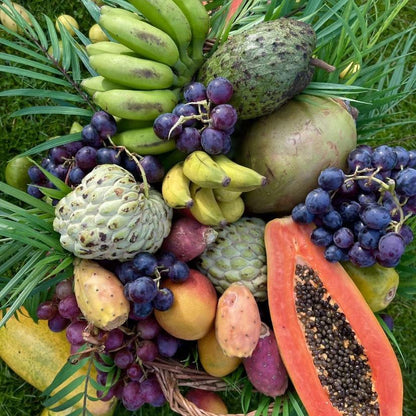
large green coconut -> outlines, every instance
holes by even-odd
[[[312,78],[314,70],[311,59],[312,53],[315,47],[316,37],[313,29],[309,24],[293,19],[282,18],[272,21],[263,22],[250,29],[229,37],[205,62],[199,71],[198,80],[206,85],[213,79],[217,77],[226,77],[233,85],[234,93],[230,103],[236,108],[240,120],[251,119],[271,113],[291,98],[301,92],[308,85]]]
[[[301,95],[299,100],[292,100],[273,113],[257,120],[249,126],[237,149],[236,158],[238,162],[253,169],[268,178],[268,185],[244,194],[246,209],[252,213],[265,213],[288,214],[295,205],[303,201],[309,191],[317,187],[317,181],[320,171],[330,166],[345,168],[348,153],[356,146],[357,138],[355,121],[342,101],[329,98]]]

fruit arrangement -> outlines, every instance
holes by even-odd
[[[4,263],[0,289],[0,358],[21,377],[44,393],[44,415],[121,415],[158,412],[164,407],[183,415],[245,414],[397,416],[403,414],[403,380],[390,315],[381,313],[393,300],[401,282],[400,264],[413,249],[416,188],[416,150],[410,145],[376,145],[360,140],[361,102],[345,99],[344,95],[367,92],[372,89],[353,84],[363,65],[320,60],[325,54],[318,22],[307,17],[319,12],[310,5],[266,4],[260,14],[248,1],[204,2],[197,0],[137,0],[104,2],[81,0],[93,21],[86,33],[71,15],[63,14],[54,23],[45,15],[47,33],[28,9],[7,0],[0,6],[1,29],[17,41],[30,40],[38,51],[28,55],[37,60],[41,52],[57,76],[64,74],[63,87],[76,93],[28,89],[23,94],[54,98],[56,112],[77,117],[61,136],[51,138],[8,162],[1,190],[0,257]],[[228,402],[230,392],[242,396],[240,408]],[[10,53],[0,55],[21,64],[28,63]],[[339,27],[338,13],[333,13],[334,27]],[[333,82],[318,82],[322,73]],[[35,68],[46,70],[45,62]]]

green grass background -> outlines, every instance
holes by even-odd
[[[15,119],[8,117],[12,112],[27,106],[34,105],[32,101],[21,98],[0,98],[0,179],[4,181],[4,169],[8,160],[23,151],[56,135],[66,134],[75,118],[56,116],[30,116]],[[405,388],[405,416],[416,416],[416,300],[397,297],[386,311],[394,317],[395,327],[393,332],[400,346],[404,359],[398,356],[402,370]],[[42,406],[38,391],[33,388],[18,377],[0,360],[0,416],[32,416],[40,414]],[[86,35],[92,22],[79,1],[60,2],[55,0],[31,0],[19,2],[29,8],[35,16],[39,17],[44,13],[53,19],[62,13],[72,14],[80,24],[80,28]],[[408,139],[415,140],[414,123],[404,127],[389,130],[378,134],[379,138],[387,143],[400,142]],[[416,20],[416,5],[414,1],[409,4],[395,20],[389,31],[397,31],[407,27]],[[416,120],[416,98],[412,97],[404,102],[396,109],[390,121],[399,120]],[[0,73],[0,91],[25,86],[29,81],[6,74]],[[153,411],[146,407],[141,413],[146,415],[155,414],[168,414],[165,408]],[[127,414],[127,412],[119,411],[117,415]],[[234,398],[234,402],[239,401]]]

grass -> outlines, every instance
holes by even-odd
[[[28,99],[18,97],[13,99],[7,98],[0,99],[0,135],[2,142],[0,149],[0,179],[4,180],[4,169],[8,159],[37,144],[44,142],[47,138],[67,133],[71,124],[76,119],[68,117],[39,115],[13,119],[9,118],[7,114],[32,104]],[[405,416],[416,416],[416,352],[416,300],[397,296],[386,312],[393,316],[395,323],[394,333],[404,356],[405,362],[399,357],[402,370],[405,388]],[[4,363],[0,361],[0,416],[32,416],[40,414],[42,407],[38,392],[10,370]],[[43,13],[53,18],[62,13],[72,14],[80,24],[81,29],[85,34],[93,22],[86,14],[84,9],[79,1],[77,8],[64,2],[37,0],[19,1],[24,6],[29,8],[35,16],[39,16]],[[414,132],[414,124],[409,124],[379,132],[373,137],[377,142],[392,143],[413,143],[416,139]],[[409,3],[396,18],[390,26],[385,36],[403,30],[416,20],[416,5]],[[387,122],[409,121],[415,118],[416,110],[416,99],[412,97],[401,103],[389,116]],[[18,87],[23,87],[29,82],[3,73],[0,78],[0,91]],[[140,414],[149,416],[153,414],[163,415],[171,413],[166,409],[153,411],[149,408],[145,408]],[[232,399],[232,410],[238,411],[239,397]],[[122,416],[132,414],[119,409],[116,416]],[[413,57],[408,65],[414,65],[415,61]]]

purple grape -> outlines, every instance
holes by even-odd
[[[40,169],[39,167],[35,166],[30,166],[27,172],[30,179],[33,184],[42,185],[47,179],[45,175]]]
[[[321,172],[318,178],[318,185],[323,189],[327,191],[336,190],[340,188],[344,182],[345,174],[341,169],[334,167],[329,167]]]
[[[224,144],[223,149],[222,148],[221,154],[228,154],[231,150],[232,144],[232,140],[230,135],[229,134],[225,134],[224,140]]]
[[[322,218],[322,224],[328,229],[333,231],[338,229],[342,226],[343,222],[342,216],[341,215],[338,211],[334,210],[330,210],[329,212],[323,215],[322,214],[321,220]]]
[[[128,171],[134,175],[134,176],[137,180],[141,179],[141,173],[139,168],[135,160],[125,153],[124,152],[121,156],[121,166],[122,166]]]
[[[372,251],[364,249],[357,241],[348,251],[349,260],[357,266],[362,267],[369,267],[375,264],[376,260]]]
[[[146,155],[140,159],[140,163],[145,173],[146,178],[148,183],[152,184],[160,182],[163,180],[165,173],[164,167],[156,155]]]
[[[108,374],[109,373],[98,370],[97,369],[97,374],[96,379],[97,383],[102,384],[100,385],[105,386],[107,381]]]
[[[114,357],[114,363],[117,367],[121,369],[125,369],[129,367],[134,361],[134,356],[132,352],[128,349],[126,347],[115,352]]]
[[[389,170],[393,169],[396,164],[397,156],[393,149],[389,146],[385,145],[377,146],[373,151],[372,158],[372,163],[373,167],[378,168],[381,170]]]
[[[305,204],[308,211],[313,214],[324,214],[328,212],[331,208],[331,199],[329,193],[321,188],[316,188],[308,193],[305,200]]]
[[[66,149],[66,150],[71,156],[76,154],[78,150],[80,150],[83,146],[83,145],[82,141],[73,141],[62,146]]]
[[[180,134],[176,140],[176,148],[181,151],[187,154],[191,153],[194,151],[202,149],[201,142],[201,136],[199,130],[194,127],[185,127]]]
[[[231,82],[225,78],[221,77],[217,77],[208,83],[206,90],[206,94],[209,100],[213,103],[217,105],[223,104],[228,102],[231,98],[233,94],[233,86]]]
[[[409,156],[409,160],[407,166],[407,167],[412,168],[416,168],[416,150],[409,150],[408,152]]]
[[[145,403],[145,401],[141,391],[141,386],[138,382],[134,381],[130,381],[124,386],[122,391],[121,398],[123,405],[127,410],[131,411],[135,411],[141,408]]]
[[[141,339],[145,339],[150,340],[155,338],[159,333],[161,329],[160,325],[159,324],[153,315],[150,316],[137,322],[136,327],[136,332],[139,336]]]
[[[416,169],[410,168],[406,168],[399,173],[396,179],[396,188],[397,192],[408,197],[416,196]]]
[[[38,199],[39,199],[43,198],[44,194],[42,192],[37,186],[30,184],[27,187],[27,193],[32,196]]]
[[[160,356],[170,358],[175,355],[180,345],[180,341],[176,338],[169,334],[165,331],[161,331],[156,338],[156,343]]]
[[[112,148],[102,147],[97,150],[96,157],[97,164],[101,165],[102,164],[112,164],[121,165],[121,158],[119,150],[114,149]]]
[[[104,391],[102,390],[97,390],[96,392],[97,398],[101,399],[100,400],[105,402],[110,400],[113,399],[113,398],[115,394],[115,386],[111,386],[108,390],[106,394],[104,396]]]
[[[64,163],[68,158],[69,160],[71,156],[67,150],[62,146],[58,146],[51,149],[50,149],[49,153],[49,157],[54,164],[59,164]]]
[[[201,136],[201,145],[203,150],[207,153],[211,155],[215,155],[222,154],[224,148],[227,135],[223,131],[219,130],[209,127],[207,127],[202,131]]]
[[[99,111],[94,113],[91,119],[91,124],[96,130],[100,136],[100,137],[104,139],[108,137],[111,137],[115,135],[117,131],[117,125],[114,117],[110,114],[104,111]]]
[[[173,139],[177,138],[182,131],[183,127],[180,124],[173,128],[178,121],[179,117],[172,113],[165,113],[160,115],[154,120],[153,129],[155,133],[160,139],[164,140]]]
[[[166,403],[166,399],[160,386],[159,382],[155,376],[150,376],[141,383],[141,393],[145,401],[149,404],[154,407],[161,407]]]
[[[74,185],[79,185],[86,174],[82,169],[76,166],[69,171],[69,178],[70,182]]]
[[[194,117],[198,115],[198,111],[196,107],[195,106],[190,104],[180,103],[171,112],[179,117],[183,116],[186,117]],[[182,125],[184,127],[192,127],[196,124],[197,120],[198,119],[194,118],[183,122]]]
[[[364,207],[370,204],[376,203],[377,199],[377,198],[374,192],[368,193],[363,193],[365,192],[361,193],[357,196],[357,202],[363,207]]]
[[[338,197],[352,199],[357,195],[359,191],[361,191],[357,183],[357,181],[351,180],[346,180],[339,189],[337,193]]]
[[[353,223],[352,228],[355,236],[358,237],[359,233],[366,228],[365,224],[362,221],[358,220],[357,221]]]
[[[154,308],[160,311],[165,311],[169,309],[173,304],[173,298],[174,298],[173,294],[171,290],[167,288],[163,288],[159,290],[158,291],[155,298],[154,298],[152,302]]]
[[[342,218],[345,223],[352,223],[358,220],[361,207],[359,203],[355,201],[347,201],[342,203],[341,203],[339,207],[338,206],[338,211],[341,215]]]
[[[315,245],[323,247],[329,246],[333,242],[332,233],[324,228],[320,227],[317,227],[312,231],[311,236],[311,240]]]
[[[127,261],[117,265],[116,268],[115,273],[116,271],[117,276],[124,285],[128,283],[132,282],[137,279],[140,275],[138,271],[135,267],[132,261]]]
[[[149,277],[145,276],[142,276],[131,282],[126,285],[127,291],[128,299],[136,303],[147,303],[151,302],[157,293],[157,287],[155,281]]]
[[[354,235],[352,231],[348,228],[346,227],[342,227],[340,228],[334,232],[333,237],[333,241],[335,245],[342,249],[344,249],[348,248],[352,246],[354,242]]]
[[[397,157],[395,166],[393,167],[396,169],[401,169],[405,168],[408,164],[410,158],[409,156],[409,152],[404,148],[400,146],[396,146],[392,148]]]
[[[74,319],[81,315],[81,312],[78,306],[76,298],[74,294],[72,294],[60,300],[58,304],[58,310],[60,315],[65,318],[70,319]]]
[[[48,320],[48,325],[49,329],[53,332],[60,332],[66,329],[69,324],[70,324],[71,320],[63,317],[58,313],[55,316]]]
[[[372,160],[371,155],[366,149],[360,148],[356,148],[349,153],[347,160],[348,168],[349,172],[353,173],[356,169],[360,170],[366,168],[370,168],[372,165]]]
[[[404,224],[400,227],[399,233],[403,239],[405,244],[406,245],[410,244],[413,241],[414,235],[412,230],[408,225]]]
[[[89,124],[84,127],[83,128],[81,134],[82,142],[84,146],[90,146],[97,149],[103,146],[103,141],[95,127],[90,124]]]
[[[358,233],[357,240],[359,242],[360,246],[364,248],[364,249],[373,250],[377,248],[378,246],[378,242],[381,236],[381,234],[379,230],[377,230],[365,227],[365,228]]]
[[[361,179],[357,180],[358,185],[363,191],[368,192],[372,192],[377,191],[381,188],[379,181],[375,180],[372,179],[375,178],[382,181],[383,179],[379,173],[375,174],[370,172],[368,173],[363,173],[362,176],[366,176],[369,177],[365,179]]]
[[[154,275],[158,265],[158,261],[155,255],[147,252],[140,252],[135,255],[132,261],[134,266],[137,271],[143,275],[147,275],[150,276]]]
[[[398,264],[403,253],[405,249],[405,243],[402,236],[395,232],[388,232],[379,239],[378,246],[377,261],[382,265],[386,267],[394,267]]]
[[[173,253],[169,252],[164,252],[160,254],[159,254],[157,258],[158,263],[158,267],[162,268],[163,269],[167,269],[173,265],[176,260],[176,256]]]
[[[158,349],[156,343],[151,340],[143,340],[141,341],[140,341],[136,349],[136,353],[137,357],[144,361],[146,361],[151,362],[155,360],[158,355]]]
[[[58,164],[60,165],[56,165],[54,169],[51,172],[53,175],[63,181],[66,181],[68,173],[68,167],[67,167],[62,164]]]
[[[58,308],[56,303],[50,300],[42,302],[38,306],[37,311],[37,315],[38,319],[43,320],[49,320],[53,318],[58,312]]]
[[[234,126],[237,121],[237,113],[234,107],[229,104],[222,104],[213,108],[210,114],[211,122],[211,127],[219,130],[226,131],[234,127]]]
[[[140,381],[144,374],[143,371],[140,366],[136,363],[132,363],[126,370],[126,374],[132,382],[133,381]]]
[[[333,244],[327,246],[324,253],[324,256],[326,260],[332,263],[343,261],[345,258],[345,254],[342,249],[337,246]]]
[[[315,216],[308,211],[306,207],[305,203],[298,203],[292,210],[291,215],[293,220],[298,223],[304,224],[308,224],[313,222]]]
[[[84,321],[72,321],[66,329],[66,337],[70,344],[79,345],[85,342],[83,335],[83,333],[87,325],[88,324]]]
[[[96,155],[97,151],[94,147],[88,146],[83,146],[75,155],[75,162],[79,168],[83,170],[84,172],[88,172],[94,168],[97,164],[96,159]]]
[[[150,303],[133,303],[133,307],[131,313],[131,318],[137,320],[144,319],[150,316],[153,311],[153,306],[152,302],[148,302]]]
[[[173,265],[169,268],[168,275],[168,276],[172,281],[176,283],[180,283],[185,281],[188,279],[190,272],[189,266],[185,262],[177,260],[176,260]]]
[[[112,351],[118,349],[123,345],[125,338],[124,332],[119,329],[120,328],[116,328],[111,330],[106,334],[105,343],[104,341],[105,350],[108,351]]]
[[[202,101],[207,99],[206,90],[206,88],[202,83],[198,82],[193,82],[185,86],[183,94],[184,94],[184,97],[187,102],[197,102]]]
[[[391,315],[385,314],[386,313],[381,313],[380,316],[383,320],[391,332],[393,330],[394,326],[394,321]]]
[[[385,228],[390,224],[391,220],[390,211],[383,206],[379,205],[369,205],[364,208],[360,214],[360,217],[362,221],[367,227],[372,229],[381,230]]]
[[[64,279],[57,284],[55,288],[55,293],[58,299],[63,299],[73,294],[72,282],[68,279]]]

